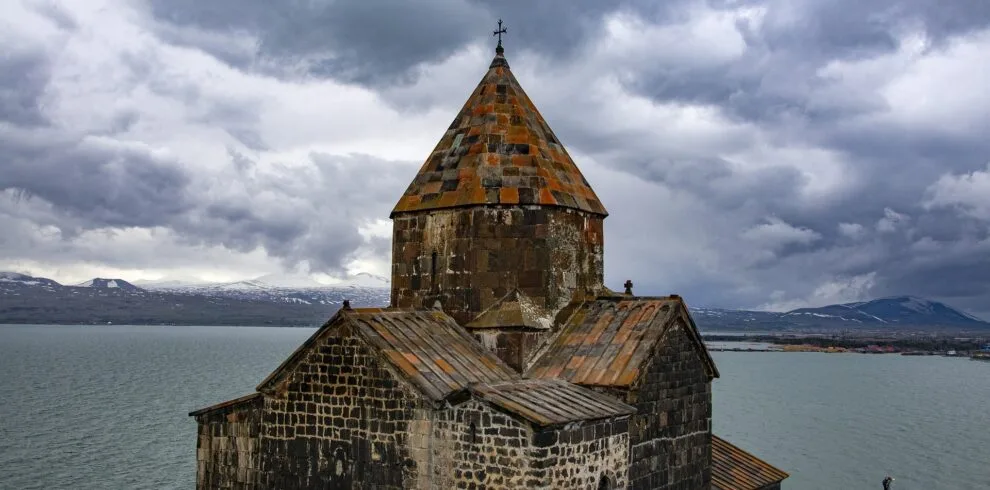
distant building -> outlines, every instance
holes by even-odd
[[[711,381],[719,374],[681,297],[636,297],[627,281],[625,294],[612,293],[603,283],[603,221],[608,212],[511,72],[500,45],[488,71],[394,208],[391,307],[340,310],[249,395],[190,413],[198,421],[197,488],[296,488],[431,489],[476,488],[594,488],[755,490],[778,488],[786,474],[711,434]]]

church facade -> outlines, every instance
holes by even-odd
[[[365,489],[532,488],[577,489],[757,490],[778,488],[786,474],[711,433],[711,382],[719,374],[681,297],[634,297],[631,282],[621,295],[604,286],[603,260],[605,207],[515,78],[500,45],[489,69],[393,210],[391,305],[386,308],[353,308],[347,303],[249,395],[190,413],[197,421],[197,489],[268,489],[355,488]]]

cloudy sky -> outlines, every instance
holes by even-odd
[[[499,16],[507,23],[506,54],[513,70],[612,213],[606,221],[606,281],[615,289],[629,277],[640,294],[680,293],[693,305],[780,309],[900,294],[934,297],[990,318],[990,2],[983,0],[747,0],[605,2],[597,0],[442,1],[92,0],[76,2],[7,0],[0,9],[0,267],[72,282],[98,276],[130,279],[187,278],[234,280],[287,271],[312,271],[324,278],[362,271],[388,274],[391,208],[484,73],[493,54],[491,32]]]

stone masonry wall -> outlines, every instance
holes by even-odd
[[[431,308],[438,299],[445,311],[462,325],[516,287],[546,309],[551,317],[572,299],[575,291],[590,290],[597,293],[603,285],[603,217],[565,208],[532,206],[456,208],[397,214],[393,219],[392,305],[401,308]]]
[[[547,429],[535,434],[533,447],[530,454],[530,469],[527,480],[527,488],[578,489],[596,489],[602,487],[602,480],[605,480],[604,489],[626,489],[628,482],[629,456],[628,419],[608,419],[579,424],[555,430]]]
[[[198,425],[197,454],[197,489],[255,489],[258,479],[262,399],[259,397],[252,400],[215,410],[196,417]]]
[[[646,371],[628,393],[625,401],[639,410],[631,419],[630,432],[631,460],[629,489],[708,490],[711,486],[711,384],[701,360],[683,325],[677,324],[666,333]]]
[[[469,400],[452,408],[438,413],[433,428],[433,462],[434,474],[433,489],[470,488],[503,489],[527,488],[526,469],[528,465],[528,452],[532,431],[528,426],[476,400]]]
[[[421,482],[428,480],[429,454],[428,447],[430,432],[429,414],[412,390],[397,379],[359,338],[342,332],[339,336],[330,336],[312,350],[285,385],[279,387],[275,397],[267,397],[264,409],[263,478],[265,487],[285,489],[312,488],[396,489],[422,487]]]
[[[522,488],[563,489],[597,489],[604,476],[611,489],[625,488],[628,481],[628,419],[596,421],[559,428],[536,429],[477,400],[470,400],[437,414],[434,426],[433,462],[434,472],[433,488],[517,489]]]

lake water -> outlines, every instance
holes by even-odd
[[[0,326],[0,489],[188,489],[194,487],[195,421],[186,415],[191,410],[248,393],[314,330],[308,329],[208,327],[45,326]],[[885,472],[896,477],[894,489],[990,489],[990,364],[950,358],[844,354],[714,352],[722,377],[714,382],[714,431],[792,474],[784,489],[878,489]]]

